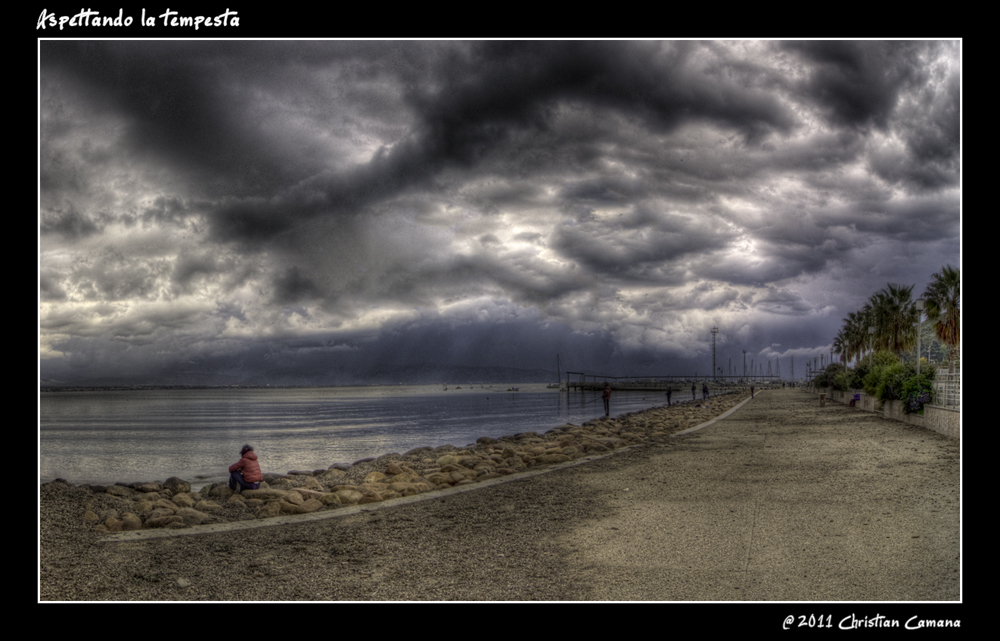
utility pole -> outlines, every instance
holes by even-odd
[[[714,326],[711,331],[713,340],[712,357],[712,368],[714,380],[717,380],[716,357],[716,336],[718,332],[718,327]]]

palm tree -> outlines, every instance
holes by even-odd
[[[847,355],[848,347],[848,343],[845,329],[841,329],[837,334],[833,342],[833,352],[841,356],[841,362],[843,362],[849,358]]]
[[[854,359],[856,366],[868,348],[868,329],[871,314],[870,305],[865,308],[856,312],[850,312],[844,320],[844,356],[847,361]]]
[[[906,287],[888,282],[887,286],[872,296],[871,300],[877,327],[875,339],[879,347],[899,355],[914,348],[917,339],[916,328],[917,315],[914,303],[911,299],[912,286]]]
[[[947,265],[939,272],[934,274],[923,296],[926,302],[926,309],[928,320],[934,321],[934,325],[937,336],[945,344],[949,346],[949,371],[954,371],[954,362],[960,342],[960,270]]]

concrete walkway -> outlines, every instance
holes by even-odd
[[[594,475],[581,474],[578,481],[607,493],[613,513],[597,521],[584,524],[567,534],[566,543],[578,547],[582,567],[577,579],[594,585],[594,599],[688,601],[754,601],[797,600],[924,601],[960,599],[960,504],[958,442],[939,434],[830,403],[821,408],[816,397],[797,390],[775,390],[759,393],[754,401],[710,426],[678,439],[678,446]]]
[[[959,442],[939,434],[831,402],[821,408],[815,396],[792,389],[761,392],[753,400],[693,432],[541,473],[398,504],[372,504],[336,517],[162,538],[85,539],[44,548],[43,595],[49,600],[378,601],[626,601],[713,602],[734,601],[889,602],[958,601],[960,597],[960,505]],[[858,610],[858,616],[876,615],[876,611]]]

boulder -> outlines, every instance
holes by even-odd
[[[211,497],[224,500],[230,496],[233,492],[225,484],[220,484],[215,486],[208,492],[208,496]],[[202,494],[204,495],[204,491]]]
[[[164,528],[174,526],[182,526],[186,525],[182,517],[175,515],[170,515],[147,519],[144,524],[144,528]]]
[[[122,530],[127,531],[138,530],[142,528],[142,520],[134,513],[127,512],[122,515]]]
[[[424,447],[419,447],[412,449],[408,451],[403,454],[404,457],[412,457],[424,452],[431,451],[433,448],[429,446],[422,446]]]
[[[347,474],[344,470],[338,469],[330,469],[317,477],[317,480],[328,485],[338,483],[347,478]]]
[[[314,476],[310,475],[310,476],[305,477],[305,482],[300,486],[300,490],[302,488],[313,490],[321,491],[324,489],[323,486]]]
[[[448,473],[438,471],[430,474],[426,476],[427,480],[431,483],[435,485],[451,485],[453,481]]]
[[[257,512],[256,515],[259,518],[270,518],[278,516],[281,512],[281,501],[277,500],[266,502]]]
[[[298,506],[298,513],[302,514],[314,512],[323,508],[324,504],[320,501],[314,498],[310,498]]]
[[[322,495],[319,499],[322,504],[326,505],[338,505],[342,504],[341,498],[334,493],[327,493]]]
[[[115,485],[110,485],[105,488],[105,492],[109,495],[132,499],[139,494],[137,491],[124,485],[114,484]]]
[[[358,503],[362,499],[364,495],[356,490],[350,489],[342,489],[334,492],[334,493],[343,504],[353,505]]]
[[[187,493],[191,491],[190,483],[177,477],[170,477],[162,484],[165,488],[170,490],[174,494],[183,493]]]
[[[204,512],[211,512],[216,511],[222,509],[222,506],[215,502],[205,499],[200,500],[202,501],[198,501],[194,507],[196,510]]]
[[[206,521],[209,517],[209,515],[195,509],[189,507],[179,508],[176,516],[180,516],[184,523],[188,525],[199,525]]]
[[[193,507],[196,502],[192,496],[188,493],[182,493],[180,494],[175,494],[172,498],[173,503],[180,507]]]
[[[303,500],[315,499],[319,499],[326,492],[319,490],[315,490],[303,488],[297,488],[290,493],[295,493],[301,496]]]
[[[157,509],[168,510],[172,513],[176,513],[180,506],[170,500],[166,499],[157,499],[153,504],[153,510]]]

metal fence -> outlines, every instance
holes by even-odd
[[[961,394],[960,371],[949,373],[947,369],[937,369],[933,383],[934,393],[933,404],[946,407],[960,407],[961,403]]]

